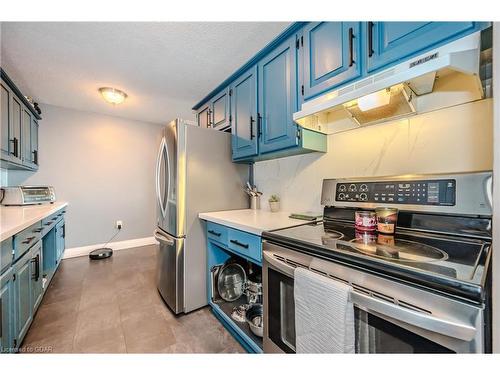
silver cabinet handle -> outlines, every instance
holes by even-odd
[[[171,237],[167,234],[158,230],[155,230],[154,235],[155,239],[157,239],[160,243],[164,243],[170,246],[173,246],[175,242],[174,238]]]

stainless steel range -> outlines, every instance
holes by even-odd
[[[297,267],[304,267],[328,277],[350,284],[353,289],[351,296],[355,309],[355,333],[356,353],[438,353],[445,352],[468,353],[491,352],[490,321],[490,280],[488,272],[491,249],[491,223],[492,213],[491,198],[492,176],[489,172],[449,175],[404,176],[373,179],[323,180],[322,203],[324,207],[324,221],[263,233],[264,323],[264,352],[295,352],[294,271]],[[353,224],[356,210],[370,210],[376,207],[392,207],[400,209],[395,235],[357,232]]]

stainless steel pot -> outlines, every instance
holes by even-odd
[[[256,336],[263,337],[263,308],[262,304],[255,304],[250,306],[246,312],[246,320],[249,325],[250,329]]]
[[[242,296],[245,291],[246,279],[246,273],[242,266],[236,263],[227,263],[219,270],[218,277],[217,287],[220,297],[226,301],[230,302],[234,301],[238,299]]]
[[[262,283],[259,279],[261,278],[257,279],[254,278],[254,280],[248,280],[246,283],[245,293],[247,297],[247,303],[251,305],[252,304],[262,304],[262,300],[263,292]]]

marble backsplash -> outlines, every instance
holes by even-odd
[[[328,136],[328,152],[324,154],[315,153],[259,162],[254,164],[254,180],[260,191],[264,193],[261,205],[263,209],[269,210],[267,199],[272,194],[278,194],[281,198],[281,209],[288,211],[321,211],[320,199],[322,179],[327,178],[387,176],[404,174],[445,173],[485,170],[492,169],[493,157],[493,118],[492,99],[479,101],[416,116],[406,119],[357,129]]]

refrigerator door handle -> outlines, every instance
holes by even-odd
[[[166,148],[166,142],[164,137],[162,137],[157,158],[156,171],[156,191],[158,202],[162,215],[163,219],[166,215],[166,211],[164,207],[164,204],[161,191],[160,190],[160,170],[164,153],[164,151]],[[168,157],[167,159],[166,163],[167,161],[168,163]]]
[[[173,246],[175,242],[175,239],[167,234],[157,229],[156,229],[154,233],[154,237],[161,243],[168,244],[166,245]]]

